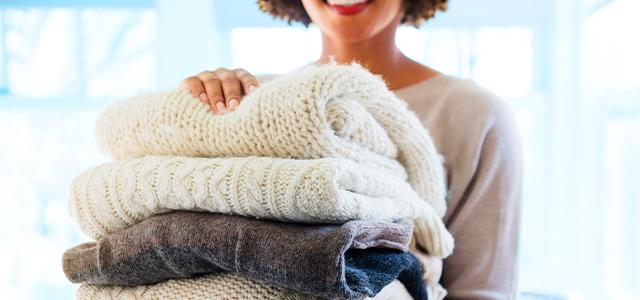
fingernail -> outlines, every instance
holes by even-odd
[[[238,100],[234,99],[230,99],[232,100],[229,100],[228,105],[231,110],[233,110],[237,107],[239,103]]]
[[[208,103],[208,99],[205,93],[201,93],[199,96],[199,97],[201,101],[206,103],[207,101]]]
[[[224,105],[224,103],[222,102],[217,102],[216,104],[216,108],[217,108],[219,113],[224,113],[228,112],[228,111]]]
[[[248,93],[251,93],[256,90],[256,86],[252,85],[248,87]]]

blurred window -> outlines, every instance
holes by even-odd
[[[3,299],[73,299],[76,287],[68,282],[61,269],[61,257],[65,250],[87,239],[78,229],[69,215],[68,204],[69,187],[73,178],[87,168],[107,160],[100,152],[93,135],[94,124],[99,112],[107,101],[156,88],[156,12],[154,8],[137,7],[72,7],[40,7],[0,8],[0,141],[0,186],[4,207],[0,212],[0,239],[3,243],[0,249],[0,293]]]
[[[0,9],[2,36],[0,62],[0,83],[3,87],[4,94],[20,97],[35,98],[62,96],[76,96],[101,97],[130,95],[142,90],[155,88],[156,79],[155,58],[156,15],[154,9],[62,8],[31,8],[27,9]],[[119,76],[117,74],[128,74],[132,77]],[[135,77],[136,81],[126,80]]]
[[[467,10],[456,10],[457,1],[452,1],[452,10],[419,29],[403,26],[396,37],[400,48],[410,57],[447,74],[475,80],[504,99],[512,107],[523,142],[525,172],[520,273],[520,288],[565,299],[640,299],[640,134],[640,41],[638,37],[640,0],[523,1],[523,7],[545,7],[563,11],[512,14],[535,16],[524,20],[509,17],[511,11],[499,11],[505,18],[485,12],[485,5],[503,5],[502,1],[477,2],[460,0]],[[110,159],[99,152],[93,134],[94,123],[101,109],[110,102],[145,91],[174,86],[179,78],[201,70],[222,66],[243,67],[255,74],[281,74],[316,60],[321,50],[320,32],[316,27],[289,26],[258,13],[254,1],[190,0],[75,1],[10,0],[0,2],[0,189],[5,205],[0,212],[0,240],[8,244],[0,248],[0,295],[8,299],[72,299],[76,286],[70,284],[60,269],[60,257],[65,250],[87,239],[69,217],[67,201],[71,180],[85,169]],[[231,9],[250,17],[243,21],[228,16]],[[585,11],[575,10],[565,3],[574,3]],[[519,5],[505,6],[515,10]]]
[[[603,239],[604,249],[603,254],[606,295],[613,299],[640,299],[640,111],[640,39],[638,35],[640,20],[637,15],[640,10],[640,0],[620,0],[616,1],[603,1],[585,20],[584,32],[585,40],[582,76],[585,81],[585,96],[587,100],[593,102],[598,115],[597,119],[604,137],[599,140],[604,146],[601,158],[604,208]]]

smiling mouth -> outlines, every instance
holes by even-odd
[[[364,11],[368,7],[372,0],[324,0],[325,3],[335,12],[341,15],[349,16],[358,14]]]

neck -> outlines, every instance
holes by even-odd
[[[325,34],[322,35],[322,42],[323,48],[319,63],[328,63],[332,59],[339,64],[348,64],[355,61],[361,64],[375,74],[387,74],[394,73],[393,70],[406,58],[398,48],[395,42],[395,26],[390,26],[376,35],[366,40],[352,41],[347,41],[334,38]]]
[[[395,38],[397,23],[392,26],[389,26],[379,33],[368,39],[356,41],[346,41],[329,36],[323,33],[322,38],[323,48],[321,56],[317,63],[323,64],[329,62],[333,59],[337,64],[348,64],[354,61],[358,62],[374,74],[378,74],[382,76],[388,84],[389,88],[393,90],[407,86],[429,78],[438,74],[435,71],[412,60],[407,57],[400,51],[395,42]]]

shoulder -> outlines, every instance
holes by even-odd
[[[415,113],[432,137],[437,148],[445,158],[445,165],[449,173],[455,173],[459,176],[472,176],[471,171],[476,169],[481,160],[499,160],[509,164],[515,165],[519,155],[520,141],[516,123],[509,105],[501,98],[473,81],[446,75],[440,75],[422,83],[396,91],[396,95],[407,102],[409,106]]]
[[[452,117],[457,117],[458,121],[466,121],[476,125],[483,124],[487,127],[504,126],[512,123],[512,113],[510,108],[506,102],[500,97],[472,80],[459,78],[451,76],[445,76],[442,90],[441,101],[451,106],[451,113],[455,113]]]
[[[505,101],[495,94],[471,80],[459,78],[447,75],[440,75],[434,78],[404,89],[396,91],[396,95],[406,101],[410,108],[414,110],[425,126],[432,131],[445,130],[449,132],[456,132],[467,133],[467,135],[486,136],[490,130],[510,130],[515,128],[515,123],[511,109]]]
[[[462,79],[453,79],[458,81],[456,89],[451,93],[450,100],[466,107],[467,117],[471,120],[475,120],[478,126],[483,125],[488,130],[486,138],[491,138],[493,134],[495,138],[511,143],[513,139],[517,138],[517,126],[514,116],[514,112],[505,100],[473,81]]]

